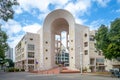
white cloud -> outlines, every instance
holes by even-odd
[[[18,41],[20,40],[21,36],[23,36],[23,34],[19,35],[17,34],[22,31],[22,27],[17,21],[9,19],[8,22],[4,23],[2,26],[2,27],[6,32],[9,38],[8,39],[8,43],[10,47],[14,48]],[[14,36],[14,34],[15,34],[15,35]],[[9,43],[9,41],[10,41],[10,42]]]
[[[42,26],[36,23],[35,23],[31,25],[24,26],[22,27],[17,21],[13,20],[10,20],[9,18],[8,22],[2,25],[2,29],[4,29],[8,35],[9,36],[8,41],[9,44],[13,49],[20,40],[25,33],[25,32],[29,32],[36,33],[41,27]],[[21,34],[21,32],[22,32],[22,33]]]
[[[103,7],[106,7],[107,5],[111,0],[93,0],[96,1],[98,4],[99,5]]]
[[[120,13],[120,9],[117,9],[116,12],[119,13]]]
[[[120,3],[120,0],[117,0],[118,3]]]
[[[20,7],[25,11],[31,12],[29,11],[32,9],[37,8],[41,11],[45,12],[48,11],[48,6],[50,1],[48,0],[28,0],[30,1],[24,0],[18,0],[19,4],[20,2]]]
[[[103,19],[99,19],[97,20],[96,20],[90,23],[91,24],[87,26],[89,26],[91,30],[97,30],[100,26],[100,25],[104,23],[104,20]]]
[[[84,22],[85,22],[87,21],[79,18],[77,18],[76,17],[75,22],[79,24],[83,24],[84,26]]]
[[[27,32],[36,33],[37,33],[37,32],[41,27],[41,25],[36,23],[33,23],[35,24],[25,26],[23,27],[23,31]]]
[[[71,12],[75,17],[78,16],[83,15],[83,13],[87,12],[87,11],[91,6],[91,0],[79,0],[75,3],[68,3],[65,7],[65,9]]]
[[[44,13],[41,13],[38,17],[38,19],[42,21],[46,19],[45,18],[48,14],[50,12],[46,13],[48,12]]]
[[[21,14],[23,12],[21,7],[19,6],[13,6],[13,8],[16,14]]]
[[[13,48],[15,48],[15,47],[22,38],[23,37],[23,33],[22,35],[17,35],[16,33],[16,36],[12,36],[8,39],[12,41],[10,43],[9,41],[9,46]]]
[[[3,28],[8,31],[6,32],[10,35],[15,34],[21,31],[22,29],[21,25],[17,22],[14,20],[9,19],[7,23],[3,24],[2,28]]]
[[[68,3],[69,0],[56,0],[58,1],[54,0],[48,0],[52,2],[50,3],[56,4],[63,5],[67,3]]]
[[[40,11],[45,12],[49,11],[48,8],[49,4],[56,4],[57,7],[57,5],[60,6],[64,5],[70,0],[56,0],[58,1],[54,0],[28,0],[30,1],[24,0],[18,0],[18,1],[20,4],[20,6],[23,10],[28,11],[29,11],[34,8],[38,8]]]
[[[79,0],[75,3],[71,2],[73,1],[65,0],[56,0],[58,1],[54,0],[28,0],[30,1],[24,0],[18,0],[18,1],[20,4],[20,9],[19,7],[16,11],[17,13],[21,13],[21,10],[30,12],[31,14],[31,10],[35,8],[39,9],[42,14],[40,15],[45,14],[45,15],[48,14],[50,12],[49,7],[50,4],[56,5],[54,7],[55,9],[62,8],[63,8],[71,12],[74,16],[83,15],[83,13],[85,13],[88,9],[89,7],[90,9],[91,4],[91,0]]]

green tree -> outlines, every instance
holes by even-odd
[[[110,28],[106,27],[105,25],[101,25],[99,29],[98,30],[97,34],[95,35],[96,43],[96,47],[97,49],[102,51],[104,56],[106,57],[104,58],[111,59],[118,59],[116,58],[120,57],[120,18],[116,19],[112,22],[111,23]]]
[[[111,21],[111,24],[109,33],[109,37],[110,43],[107,48],[107,52],[106,55],[107,53],[106,57],[108,57],[110,59],[115,58],[113,59],[118,59],[116,58],[120,57],[120,18],[115,19],[112,23]]]
[[[14,12],[13,7],[15,5],[19,5],[17,1],[18,0],[0,0],[0,19],[6,21],[8,21],[8,19],[13,19]],[[8,36],[7,37],[6,32],[2,31],[1,26],[0,24],[0,64],[4,64],[5,62],[5,52],[8,48],[8,46],[7,42]]]
[[[6,33],[7,32],[2,31],[1,28],[0,26],[0,57],[3,61],[5,57],[5,52],[8,48],[8,46],[7,41],[8,37]]]
[[[14,5],[18,5],[18,4],[17,0],[0,0],[0,19],[5,20],[3,21],[8,21],[8,19],[13,19],[14,12],[13,7]]]
[[[10,59],[6,59],[6,61],[4,61],[9,63],[9,66],[7,67],[14,67],[14,62]]]
[[[102,50],[103,52],[107,51],[105,49],[108,45],[108,41],[109,43],[108,38],[108,28],[104,25],[102,24],[98,30],[98,31],[95,36],[95,38],[97,42],[96,41],[96,46],[97,50]]]

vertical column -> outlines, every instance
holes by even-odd
[[[95,63],[95,69],[94,69],[96,73],[96,58],[93,59],[95,59],[94,63],[95,61],[94,65]]]
[[[65,65],[65,52],[64,54],[64,67]]]
[[[62,60],[62,55],[61,51],[62,41],[61,43],[62,39],[61,32],[60,34],[60,52],[59,50],[60,54],[60,63]]]
[[[26,59],[26,71],[28,71],[28,59]]]
[[[57,64],[58,62],[59,55],[58,54],[59,54],[58,51],[59,53],[58,48],[58,42],[59,44],[58,40],[58,38],[56,44],[57,44],[57,55],[56,53]]]
[[[66,32],[66,47],[68,50],[68,32]]]
[[[60,35],[60,48],[61,50],[62,41],[61,43],[62,39],[61,34]]]

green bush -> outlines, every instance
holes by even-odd
[[[25,69],[21,69],[21,71],[25,71]]]
[[[83,67],[83,72],[86,72],[87,70],[86,66],[84,69]]]
[[[7,71],[10,72],[14,72],[14,68],[12,67],[13,68],[8,68]]]
[[[14,70],[15,72],[19,72],[19,69],[15,68]]]
[[[18,68],[10,67],[12,68],[8,68],[7,71],[10,72],[19,72],[20,70]],[[21,69],[21,71],[25,71],[22,69]]]
[[[62,67],[62,64],[57,65],[60,67]]]

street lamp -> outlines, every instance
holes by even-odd
[[[78,47],[80,50],[80,69],[81,75],[83,73],[82,70],[83,70],[82,67],[83,62],[81,61],[83,61],[82,57],[83,59],[83,54],[80,46]]]

